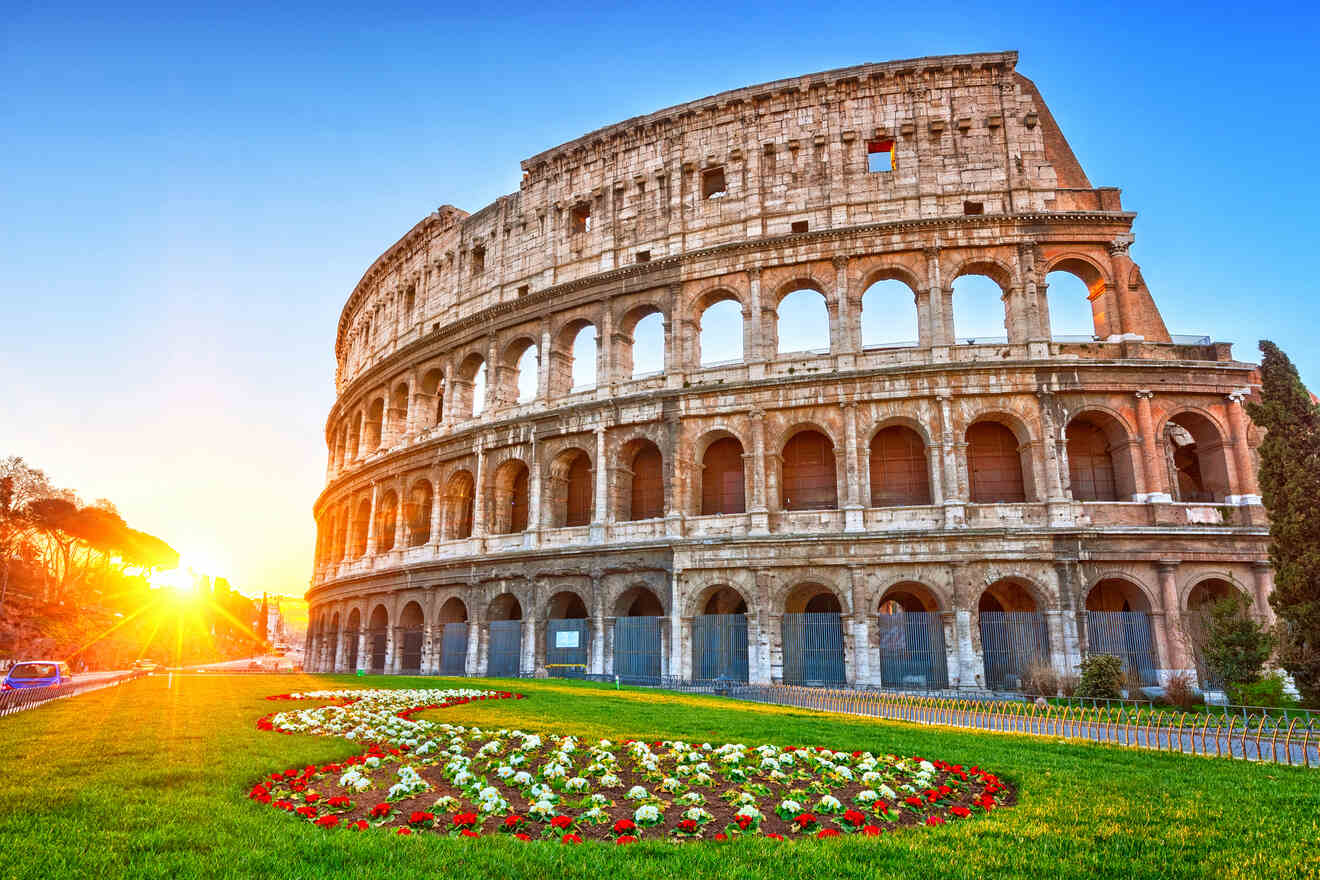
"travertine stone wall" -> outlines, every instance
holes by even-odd
[[[521,190],[471,215],[447,206],[424,219],[371,266],[345,305],[336,342],[338,397],[327,421],[327,486],[318,501],[309,667],[330,670],[375,651],[388,671],[441,669],[439,627],[460,612],[470,631],[463,668],[483,673],[490,662],[490,622],[516,612],[524,622],[519,668],[530,673],[545,663],[548,619],[586,615],[591,672],[614,670],[613,619],[634,612],[663,618],[663,674],[694,676],[694,620],[722,587],[746,606],[749,677],[766,681],[784,676],[783,620],[810,599],[841,614],[848,681],[885,684],[877,615],[897,596],[941,617],[951,688],[988,686],[980,616],[989,608],[1040,613],[1048,634],[1045,662],[1067,673],[1088,648],[1087,604],[1148,614],[1162,674],[1194,668],[1187,615],[1210,592],[1239,589],[1268,617],[1267,532],[1254,480],[1256,432],[1240,406],[1257,382],[1253,365],[1232,360],[1229,344],[1171,338],[1130,253],[1132,220],[1114,188],[1093,188],[1034,85],[1015,71],[1016,53],[991,53],[864,65],[736,90],[610,126],[524,160]],[[864,291],[883,278],[907,285],[919,336],[914,345],[864,347],[860,331]],[[1005,337],[968,344],[953,337],[953,282],[964,275],[987,275],[1002,290]],[[823,296],[830,327],[828,351],[778,354],[778,306],[787,294],[807,288]],[[1062,270],[1085,283],[1096,330],[1090,342],[1051,335],[1045,276]],[[742,360],[703,367],[698,334],[706,308],[732,299],[743,312]],[[888,503],[878,435],[897,426],[907,429],[923,492],[919,502]],[[702,506],[712,444],[729,438],[741,449],[740,508],[711,513]],[[805,466],[794,438],[810,438],[834,458],[810,479],[834,485],[833,503],[797,510]],[[664,371],[634,376],[634,328],[655,313],[664,322]],[[572,388],[572,339],[589,325],[599,340],[594,387]],[[517,403],[517,364],[532,346],[539,355],[535,400]],[[868,149],[893,144],[893,170],[869,170]],[[993,496],[1002,473],[1019,470],[1018,497]],[[655,515],[632,519],[645,492],[659,493]],[[473,414],[474,380],[485,371],[486,409]],[[1000,458],[987,458],[983,426],[997,426]]]

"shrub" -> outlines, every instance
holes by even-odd
[[[1231,702],[1237,705],[1276,708],[1293,708],[1300,704],[1298,700],[1285,694],[1283,678],[1279,673],[1264,675],[1258,682],[1231,685],[1227,688]]]
[[[1249,616],[1249,605],[1244,597],[1228,597],[1211,606],[1206,635],[1204,654],[1207,664],[1219,674],[1226,686],[1254,683],[1260,679],[1262,669],[1276,643],[1275,637]]]
[[[1125,678],[1121,658],[1107,654],[1092,654],[1084,658],[1081,664],[1081,675],[1079,684],[1076,690],[1076,696],[1089,699],[1121,699],[1121,690]]]
[[[1047,661],[1036,660],[1032,662],[1026,671],[1023,686],[1024,690],[1028,693],[1052,697],[1057,695],[1059,690],[1058,676],[1052,665]]]
[[[1190,676],[1182,672],[1177,672],[1169,676],[1164,687],[1165,698],[1173,705],[1183,710],[1187,710],[1191,708],[1195,700],[1195,689]]]

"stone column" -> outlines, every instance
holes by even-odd
[[[944,483],[943,501],[945,526],[951,528],[966,525],[966,498],[959,480],[959,469],[956,454],[956,441],[951,404],[951,393],[946,390],[942,390],[936,393],[939,407],[941,433],[940,444],[943,463],[942,471]]]
[[[766,367],[766,361],[770,355],[765,350],[764,317],[761,304],[761,268],[751,267],[746,270],[749,281],[749,327],[745,338],[743,358],[748,365],[750,379],[764,378]]]
[[[469,676],[476,676],[481,674],[480,655],[482,644],[482,626],[476,616],[470,616],[467,622],[467,640],[464,667],[464,673]]]
[[[974,640],[972,628],[978,623],[976,616],[976,603],[979,599],[977,585],[972,582],[973,570],[967,563],[955,563],[952,567],[953,601],[955,638],[955,654],[958,664],[957,687],[965,689],[984,689],[986,685],[983,653],[979,648],[979,634]]]
[[[751,470],[751,496],[748,508],[750,515],[750,533],[755,534],[768,534],[768,517],[765,440],[764,433],[764,410],[754,409],[749,411],[752,437]]]
[[[684,620],[681,613],[681,605],[682,587],[680,582],[681,574],[676,564],[671,574],[670,587],[668,666],[671,675],[683,677],[683,634]]]
[[[590,635],[590,648],[588,660],[588,672],[595,674],[605,674],[605,636],[603,591],[604,587],[602,574],[595,570],[591,574],[591,605],[592,631]]]
[[[1063,447],[1057,434],[1058,430],[1054,417],[1056,400],[1052,389],[1041,388],[1036,391],[1042,434],[1042,460],[1041,465],[1045,479],[1044,494],[1047,505],[1048,521],[1053,526],[1067,526],[1073,523],[1072,507],[1063,490],[1065,464]]]
[[[1166,630],[1166,638],[1170,662],[1174,671],[1189,671],[1189,664],[1186,642],[1182,625],[1182,617],[1176,582],[1176,572],[1180,563],[1176,560],[1165,560],[1156,562]]]
[[[1273,626],[1276,616],[1269,600],[1274,588],[1274,572],[1271,563],[1265,560],[1252,562],[1255,596],[1255,602],[1259,619],[1267,626]]]
[[[406,522],[406,505],[405,500],[406,484],[401,484],[396,491],[395,523],[393,549],[401,553],[407,549],[407,541],[405,528]]]
[[[1166,483],[1166,474],[1160,449],[1160,439],[1155,432],[1151,403],[1154,391],[1142,389],[1135,392],[1137,400],[1136,412],[1138,428],[1141,438],[1145,484],[1141,500],[1157,503],[1168,503],[1173,500]]]
[[[870,601],[865,582],[865,570],[860,566],[849,566],[851,616],[853,643],[853,660],[854,682],[859,685],[873,684],[870,661],[870,620],[869,609]]]
[[[367,624],[364,622],[357,634],[358,642],[358,649],[356,659],[356,666],[360,669],[370,669],[370,659],[368,656],[368,635]],[[357,672],[354,668],[353,672]]]
[[[534,547],[539,544],[541,524],[543,480],[536,433],[533,427],[530,440],[531,450],[528,463],[530,468],[529,479],[529,501],[527,533],[527,539],[528,545]]]
[[[429,620],[424,621],[422,650],[420,667],[422,675],[429,675],[436,674],[439,670],[434,647],[436,633],[440,625],[434,624]]]
[[[439,483],[438,474],[433,472],[430,476],[432,487],[432,502],[429,529],[428,543],[433,546],[437,544],[442,540],[444,533],[442,528],[443,508],[443,499],[442,488]]]
[[[1237,476],[1237,494],[1231,496],[1227,499],[1229,503],[1248,504],[1261,504],[1255,469],[1249,444],[1242,402],[1249,392],[1245,389],[1232,392],[1228,396],[1226,406],[1232,439]]]
[[[845,485],[845,531],[864,531],[864,505],[861,498],[861,485],[857,433],[856,403],[848,400],[844,405]]]
[[[373,481],[369,516],[367,526],[367,545],[365,555],[369,557],[376,555],[377,550],[377,537],[376,532],[377,510],[379,491],[379,483]]]
[[[479,443],[474,446],[474,453],[476,457],[476,470],[474,482],[472,538],[482,538],[487,534],[485,506],[486,497],[485,476],[485,458],[483,445]]]
[[[834,297],[836,304],[836,320],[831,330],[831,351],[835,356],[835,362],[839,369],[853,369],[856,355],[860,348],[857,330],[854,323],[852,304],[849,299],[849,291],[847,273],[848,258],[844,256],[836,256],[831,261],[835,271]]]
[[[589,528],[590,543],[601,543],[605,540],[606,524],[613,520],[609,508],[609,469],[606,459],[606,428],[602,425],[595,429],[594,513]]]
[[[597,328],[596,375],[596,390],[598,399],[604,399],[613,395],[613,388],[617,380],[614,374],[613,349],[612,313],[607,303],[601,308],[599,324]]]

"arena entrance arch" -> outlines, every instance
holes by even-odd
[[[414,601],[405,606],[401,615],[399,625],[401,640],[398,671],[407,674],[420,674],[422,670],[422,663],[424,632],[424,616],[420,605]]]
[[[615,620],[613,638],[614,673],[623,684],[657,684],[661,679],[663,646],[662,625],[664,618],[663,606],[653,591],[642,585],[626,590],[615,603]]]
[[[731,587],[721,586],[709,591],[709,595],[699,607],[701,612],[693,618],[692,631],[693,675],[697,680],[708,680],[720,678],[743,682],[749,681],[749,667],[747,605],[742,595]]]
[[[981,637],[986,687],[992,690],[1023,690],[1033,666],[1050,662],[1048,635],[1044,616],[1040,613],[1036,602],[1023,586],[1015,580],[1006,578],[993,583],[982,593],[978,605],[979,628]]]
[[[378,606],[372,611],[369,628],[370,670],[374,673],[384,673],[386,665],[389,623],[388,614],[384,606]]]
[[[826,686],[846,683],[846,674],[841,605],[838,598],[829,588],[817,583],[805,583],[797,586],[788,595],[782,622],[783,680],[785,684]]]
[[[1096,583],[1086,596],[1086,651],[1088,655],[1107,654],[1119,657],[1129,678],[1134,679],[1144,686],[1158,685],[1158,660],[1148,600],[1137,586],[1122,578],[1107,578]]]
[[[549,600],[546,633],[545,660],[546,669],[551,676],[566,677],[580,676],[586,672],[589,654],[590,632],[585,603],[577,593],[570,591],[560,591]]]
[[[936,599],[929,589],[915,582],[903,582],[890,587],[883,596],[876,619],[875,631],[879,646],[881,681],[884,687],[911,689],[944,689],[948,687],[947,658],[943,624]]]
[[[441,606],[437,619],[437,626],[440,631],[440,674],[445,675],[463,675],[465,671],[468,640],[467,608],[458,597],[451,597]]]
[[[504,593],[493,599],[488,613],[489,625],[489,644],[487,666],[487,675],[493,677],[516,677],[521,669],[523,614],[521,606],[515,595]]]

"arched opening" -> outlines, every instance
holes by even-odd
[[[420,390],[422,411],[430,420],[424,427],[434,427],[442,422],[444,415],[444,403],[445,379],[443,371],[439,369],[431,369],[423,377]]]
[[[420,674],[422,665],[422,653],[424,637],[424,615],[418,602],[412,601],[405,605],[399,619],[399,659],[397,669],[404,674]]]
[[[923,439],[916,431],[904,426],[891,426],[878,431],[871,441],[869,458],[871,507],[930,505],[932,500],[927,455]]]
[[[1174,500],[1185,503],[1207,503],[1225,500],[1231,493],[1228,474],[1228,464],[1223,438],[1214,422],[1202,414],[1194,412],[1184,412],[1171,417],[1166,425],[1164,445],[1170,485],[1173,490]]]
[[[385,672],[388,646],[388,635],[389,619],[387,609],[379,604],[373,611],[371,616],[368,637],[368,642],[370,653],[370,670],[374,673],[380,674]]]
[[[440,674],[445,675],[464,675],[468,643],[468,616],[465,604],[458,597],[449,597],[441,607],[437,616],[437,625],[441,642],[440,647]]]
[[[783,683],[799,685],[837,685],[846,682],[841,603],[836,595],[827,587],[818,583],[806,583],[796,586],[786,597],[782,626],[782,653]]]
[[[1068,424],[1065,431],[1070,486],[1073,499],[1081,501],[1108,502],[1132,499],[1136,492],[1129,437],[1121,423],[1110,414],[1099,412],[1084,412],[1073,418]]]
[[[340,630],[340,618],[337,611],[332,617],[330,627],[327,636],[327,670],[332,672],[336,671],[339,654]]]
[[[347,639],[345,668],[351,671],[357,671],[359,667],[359,638],[362,627],[360,611],[355,608],[349,613],[346,633]]]
[[[353,544],[351,553],[352,557],[360,557],[365,555],[367,551],[369,530],[371,517],[371,503],[369,499],[364,498],[359,501],[354,524]]]
[[[776,325],[777,353],[782,356],[790,353],[803,354],[828,354],[831,348],[829,307],[825,297],[820,291],[808,287],[789,292],[781,299],[776,310]]]
[[[1186,612],[1183,617],[1183,624],[1196,668],[1198,681],[1203,689],[1221,690],[1226,686],[1223,677],[1207,660],[1206,652],[1214,607],[1221,602],[1232,601],[1237,604],[1241,614],[1247,614],[1250,607],[1250,601],[1245,593],[1229,580],[1223,578],[1211,577],[1198,582],[1188,594],[1186,602]]]
[[[389,439],[392,441],[404,436],[407,430],[409,407],[409,389],[407,383],[398,383],[392,392],[391,397],[388,423],[389,427]]]
[[[1057,341],[1078,341],[1089,342],[1096,338],[1096,327],[1090,298],[1093,290],[1098,293],[1104,290],[1104,280],[1093,267],[1081,260],[1068,260],[1046,276],[1046,299],[1051,337]],[[1079,277],[1079,273],[1084,271],[1090,278]]]
[[[546,515],[544,519],[551,528],[582,526],[590,523],[594,508],[593,475],[590,456],[580,448],[571,448],[562,451],[552,460],[545,481]]]
[[[349,551],[348,543],[350,539],[350,508],[346,502],[342,507],[338,517],[338,526],[336,530],[336,541],[333,551],[333,557],[336,562],[342,561]]]
[[[1030,678],[1034,667],[1050,664],[1048,636],[1044,617],[1038,610],[1035,600],[1022,584],[1012,579],[1002,579],[990,585],[981,595],[978,604],[978,619],[987,688],[993,690],[1022,690]]]
[[[827,510],[837,508],[837,474],[833,443],[826,435],[816,430],[803,430],[793,435],[783,448],[781,489],[782,505],[785,510]]]
[[[430,540],[434,494],[430,481],[420,479],[410,489],[405,509],[406,539],[409,547],[421,546]]]
[[[615,345],[613,350],[616,374],[634,380],[664,373],[666,351],[663,315],[657,307],[648,304],[632,310],[624,318],[617,331]]]
[[[378,398],[369,405],[367,413],[367,422],[366,451],[371,452],[381,447],[383,440],[384,408],[384,402],[383,398]]]
[[[1150,604],[1142,590],[1131,582],[1118,578],[1107,578],[1096,583],[1087,594],[1085,602],[1086,620],[1085,642],[1087,655],[1107,654],[1119,657],[1129,678],[1144,686],[1158,685],[1158,660],[1150,614]]]
[[[481,414],[486,407],[488,377],[485,360],[480,354],[471,353],[462,361],[458,371],[458,376],[452,396],[456,417],[461,420],[473,418]]]
[[[524,338],[516,341],[507,348],[504,356],[506,375],[503,379],[504,391],[502,399],[522,404],[528,403],[536,399],[538,391],[540,360],[539,348],[531,338]]]
[[[1005,288],[993,278],[985,274],[967,273],[955,279],[952,286],[954,344],[982,344],[1003,343],[1008,342],[1006,309],[1004,299]]]
[[[394,490],[388,490],[378,499],[376,528],[377,552],[387,552],[394,549],[397,524],[398,510],[398,496]]]
[[[693,675],[698,680],[726,679],[743,682],[748,681],[749,663],[747,614],[748,608],[745,598],[735,589],[723,585],[708,588],[698,602],[699,613],[692,620]]]
[[[349,448],[349,461],[356,461],[359,457],[361,449],[360,444],[362,433],[362,414],[359,412],[354,415],[351,429],[348,440]]]
[[[948,687],[946,648],[943,623],[938,601],[932,592],[922,584],[910,581],[892,585],[882,596],[876,621],[875,636],[878,643],[882,682],[885,687],[913,689],[943,689]]]
[[[919,330],[914,291],[905,282],[895,279],[883,279],[875,282],[866,289],[862,296],[860,323],[862,348],[883,348],[916,346],[919,342]]]
[[[701,367],[710,367],[741,363],[744,359],[743,338],[744,334],[742,304],[730,295],[726,295],[721,298],[711,300],[698,313],[698,348],[695,359]]]
[[[644,586],[635,586],[622,593],[616,601],[614,609],[615,619],[613,638],[614,672],[621,682],[635,684],[657,684],[661,675],[663,605],[653,591]]]
[[[524,462],[514,459],[503,463],[494,471],[493,482],[491,521],[491,533],[496,534],[512,534],[526,531],[529,519],[529,469]]]
[[[577,593],[570,591],[562,591],[552,596],[547,606],[548,614],[546,629],[545,663],[548,674],[559,677],[576,676],[586,673],[590,640],[590,631],[585,603]]]
[[[471,538],[473,527],[474,493],[474,482],[470,471],[462,470],[452,475],[446,484],[445,497],[445,515],[444,528],[446,541]]]
[[[502,593],[491,602],[488,613],[489,625],[489,640],[487,666],[487,675],[494,677],[510,677],[518,675],[521,667],[523,616],[521,605],[515,596],[509,593]]]
[[[701,515],[744,513],[746,509],[743,447],[738,439],[730,436],[717,439],[707,447],[702,457],[701,484]]]
[[[663,463],[660,451],[653,441],[642,439],[629,442],[621,451],[620,461],[627,464],[620,476],[626,480],[626,501],[622,498],[620,520],[631,521],[663,517],[665,509]]]
[[[971,485],[971,502],[975,504],[1004,503],[1023,503],[1027,499],[1022,456],[1017,437],[1008,427],[993,421],[978,421],[971,425],[966,432],[968,467]]]

